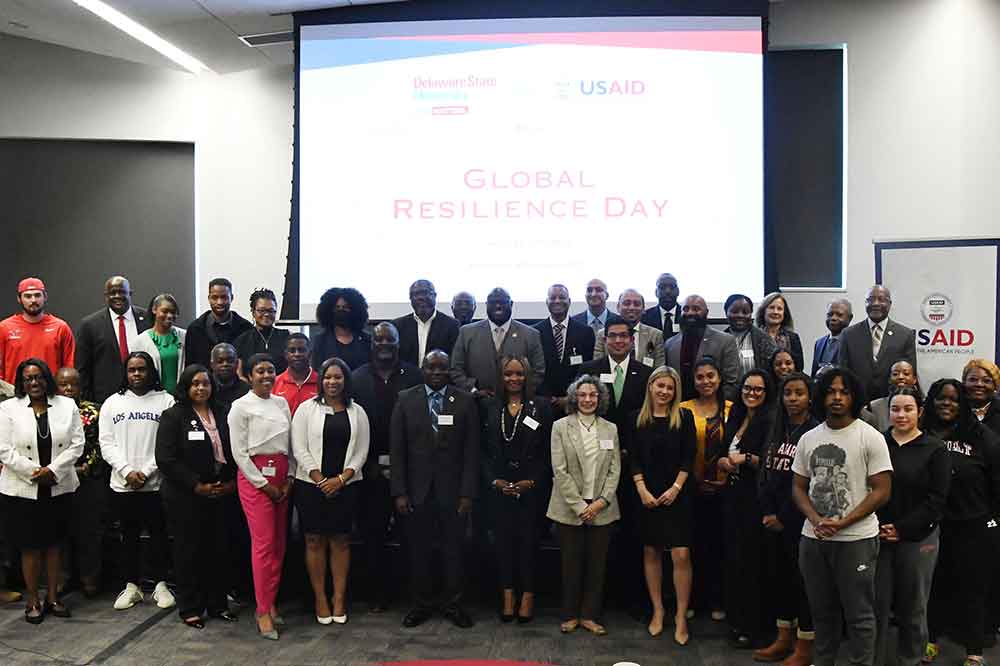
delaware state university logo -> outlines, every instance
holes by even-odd
[[[946,295],[939,293],[934,293],[924,298],[921,305],[921,314],[924,320],[929,324],[935,326],[941,326],[949,321],[953,312],[953,305],[951,299]]]

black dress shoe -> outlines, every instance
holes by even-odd
[[[443,611],[444,616],[452,622],[456,626],[460,628],[468,628],[473,626],[474,622],[471,616],[457,604],[453,604],[446,607]]]
[[[191,617],[193,618],[184,619],[182,620],[183,624],[190,628],[197,629],[204,629],[205,624],[201,617]]]
[[[517,622],[520,624],[527,624],[533,621],[533,615],[526,616],[518,615],[517,618]]]
[[[222,620],[226,622],[234,622],[238,621],[238,616],[228,610],[211,611],[209,614],[210,617]]]
[[[753,641],[749,635],[738,633],[731,636],[730,639],[731,646],[737,649],[751,649],[753,646]]]
[[[410,610],[404,618],[402,624],[405,627],[410,628],[418,626],[432,617],[432,611],[430,608],[418,606]]]

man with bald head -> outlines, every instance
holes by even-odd
[[[677,327],[681,314],[681,308],[677,301],[679,294],[678,280],[670,273],[662,273],[656,280],[656,293],[658,304],[645,311],[642,317],[642,323],[661,330],[665,341],[671,338],[677,331]]]
[[[241,398],[249,392],[250,388],[249,384],[241,379],[236,372],[238,361],[238,356],[235,347],[229,343],[222,342],[215,345],[210,352],[210,369],[217,385],[216,401],[229,408],[235,400]]]
[[[602,279],[594,278],[588,282],[585,294],[587,309],[583,312],[573,316],[572,319],[588,326],[594,331],[596,337],[604,329],[607,322],[615,320],[619,318],[607,309],[608,287]]]
[[[451,359],[451,378],[455,385],[465,390],[488,396],[494,395],[499,375],[499,361],[506,356],[518,356],[527,358],[534,373],[534,387],[538,389],[547,371],[539,331],[512,319],[513,302],[510,295],[505,289],[498,287],[491,291],[487,298],[487,319],[464,326],[460,330]]]
[[[681,309],[680,332],[665,342],[665,352],[666,364],[678,371],[682,379],[682,394],[684,401],[697,397],[694,386],[693,372],[695,363],[704,357],[711,357],[720,368],[722,375],[722,390],[725,398],[734,401],[738,399],[739,363],[737,344],[733,336],[708,326],[708,307],[705,299],[698,295],[690,295],[684,301]]]
[[[865,400],[869,401],[886,396],[888,391],[890,367],[899,360],[907,360],[916,374],[917,366],[915,347],[915,331],[888,318],[892,303],[890,290],[881,285],[873,285],[866,296],[866,319],[849,327],[843,332],[838,357],[838,364],[853,371],[863,383],[867,394]]]
[[[853,318],[852,307],[850,301],[844,298],[838,298],[829,303],[826,315],[826,326],[829,333],[815,340],[811,375],[815,377],[820,368],[838,363],[841,334],[850,324]]]
[[[644,298],[636,289],[626,289],[619,297],[617,307],[618,315],[633,328],[634,341],[630,356],[637,361],[651,368],[655,368],[665,364],[665,360],[662,331],[641,321],[644,305]],[[603,358],[606,354],[606,343],[605,334],[602,330],[596,339],[594,351],[594,358]]]
[[[128,279],[122,276],[114,276],[107,280],[104,287],[105,307],[89,315],[83,319],[76,333],[76,346],[75,365],[80,375],[80,386],[83,398],[101,404],[109,396],[120,388],[124,371],[123,361],[131,351],[130,345],[136,336],[152,326],[151,318],[143,309],[132,306],[132,290]]]
[[[465,291],[461,291],[455,294],[451,302],[452,315],[459,323],[462,326],[472,323],[477,307],[477,303],[475,297],[470,293]]]
[[[550,286],[546,298],[546,305],[550,315],[533,326],[539,332],[545,360],[545,374],[541,393],[550,397],[551,405],[557,418],[564,415],[567,388],[581,365],[592,360],[595,336],[593,330],[584,323],[574,320],[568,316],[571,303],[569,291],[565,285],[556,283]]]
[[[392,322],[398,332],[400,358],[410,364],[415,365],[430,351],[437,349],[451,353],[459,332],[459,324],[457,320],[437,310],[436,291],[433,283],[425,279],[418,279],[409,288],[409,298],[413,313],[397,318]]]

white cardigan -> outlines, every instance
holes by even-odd
[[[149,334],[153,329],[148,329],[135,337],[130,343],[130,351],[143,351],[149,354],[152,358],[158,373],[162,374],[159,351]],[[175,326],[174,325],[173,330],[178,337],[180,346],[178,352],[177,378],[178,380],[186,365],[185,354],[186,349],[185,344],[186,330]]]
[[[314,484],[308,473],[312,470],[321,469],[323,450],[323,434],[326,414],[333,414],[332,408],[319,403],[314,399],[309,399],[299,406],[292,420],[292,450],[297,465],[295,479]],[[370,442],[370,428],[366,411],[353,399],[346,410],[350,425],[351,432],[343,468],[352,468],[355,474],[348,480],[347,485],[363,479],[362,469],[367,459]]]
[[[30,481],[31,474],[39,468],[37,445],[37,423],[28,397],[5,400],[0,405],[0,463],[4,464],[0,475],[0,493],[10,496],[32,499],[38,499],[38,484]],[[48,466],[58,482],[51,488],[51,496],[74,492],[79,485],[74,463],[83,453],[85,441],[83,425],[75,402],[68,397],[54,396],[49,398],[48,419],[52,440],[51,462]]]

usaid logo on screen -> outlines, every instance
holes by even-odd
[[[646,91],[646,83],[641,80],[633,80],[625,79],[617,80],[595,79],[581,79],[579,80],[565,80],[556,82],[556,96],[561,99],[567,99],[571,96],[598,97],[619,97],[643,95]]]
[[[933,293],[924,298],[921,304],[920,310],[922,318],[935,329],[922,329],[917,332],[917,342],[924,352],[971,354],[975,350],[971,348],[975,340],[974,334],[971,330],[962,328],[941,328],[951,320],[954,313],[953,301],[947,295],[940,293]]]

